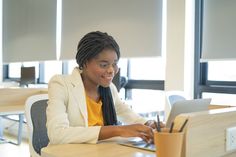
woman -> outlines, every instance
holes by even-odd
[[[114,38],[106,33],[96,31],[98,32],[91,32],[85,35],[78,44],[76,58],[78,66],[73,70],[72,74],[67,76],[63,75],[57,75],[52,78],[49,83],[49,99],[47,111],[47,126],[49,139],[51,144],[74,143],[97,143],[98,141],[118,136],[123,137],[140,137],[149,143],[153,138],[152,128],[154,128],[154,121],[148,121],[132,111],[127,105],[122,102],[118,95],[117,89],[111,81],[118,70],[118,61],[120,57],[120,52],[119,47]],[[124,125],[118,125],[118,120],[124,123]]]

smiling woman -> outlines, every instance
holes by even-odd
[[[153,134],[152,129],[155,128],[155,121],[148,121],[136,113],[127,105],[123,102],[119,96],[116,88],[112,81],[113,78],[119,69],[117,65],[120,57],[120,49],[114,38],[106,33],[97,31],[86,34],[80,41],[77,48],[76,61],[79,67],[75,67],[71,75],[56,75],[52,77],[49,83],[49,101],[47,111],[47,126],[49,139],[51,144],[72,143],[96,143],[101,140],[117,136],[124,137],[139,137],[148,142],[153,141]],[[120,121],[125,125],[118,125],[118,121]]]
[[[86,62],[86,63],[83,68],[80,69],[83,70],[82,77],[82,78],[84,81],[84,85],[88,87],[94,85],[95,89],[96,89],[99,84],[103,86],[104,87],[108,87],[110,84],[114,76],[118,71],[118,65],[117,67],[118,58],[116,52],[113,50],[105,49],[95,57]],[[92,94],[91,97],[93,94],[94,93],[89,93],[89,91],[87,91],[87,94]],[[86,79],[86,77],[88,78],[90,79]]]

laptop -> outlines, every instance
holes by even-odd
[[[174,121],[175,117],[179,115],[179,114],[186,113],[197,112],[204,111],[208,110],[209,104],[210,106],[211,98],[207,98],[205,99],[200,99],[184,100],[178,101],[173,104],[171,109],[170,112],[169,116],[166,123],[166,127],[168,128],[170,127],[172,122]]]
[[[178,101],[175,103],[174,103],[172,107],[168,118],[166,123],[166,127],[169,128],[171,124],[174,120],[176,116],[183,113],[198,112],[208,110],[208,108],[209,104],[210,106],[211,98],[207,98],[205,99],[200,99],[184,100]],[[125,141],[119,142],[117,143],[126,146],[133,147],[146,150],[152,151],[156,151],[156,148],[154,144],[148,144],[140,138],[133,138],[133,139]]]

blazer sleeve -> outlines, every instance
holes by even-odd
[[[139,123],[143,124],[147,122],[147,121],[148,120],[141,116],[137,113],[132,110],[129,105],[125,104],[121,99],[118,94],[118,92],[114,84],[111,84],[110,87],[112,94],[114,102],[117,115],[118,119],[119,120],[125,124],[130,124]]]
[[[78,114],[74,114],[74,118],[70,118],[71,116],[71,112],[76,112],[74,106],[73,107],[74,104],[71,99],[70,88],[66,82],[65,76],[57,75],[52,78],[49,83],[49,98],[47,110],[47,128],[50,144],[55,144],[78,143],[97,143],[100,130],[101,126],[94,126],[90,127],[86,126],[85,121],[84,123],[85,120],[82,115]]]

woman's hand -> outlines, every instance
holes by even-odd
[[[141,138],[148,143],[152,141],[153,139],[153,132],[151,127],[141,124],[134,124],[130,125],[127,125],[119,126],[119,130],[121,138],[122,137],[139,137]]]
[[[151,127],[153,129],[157,130],[157,126],[156,128],[157,124],[157,122],[153,120],[149,120],[144,124],[147,126]],[[165,124],[161,122],[160,123],[161,128],[164,128],[165,126]]]
[[[141,124],[130,124],[132,125],[128,125],[112,126],[113,125],[107,126],[102,126],[99,134],[99,138],[97,139],[102,140],[107,139],[109,138],[118,136],[123,137],[139,137],[141,138],[148,143],[151,143],[153,140],[153,128],[147,125]],[[150,122],[149,124],[151,124]]]

